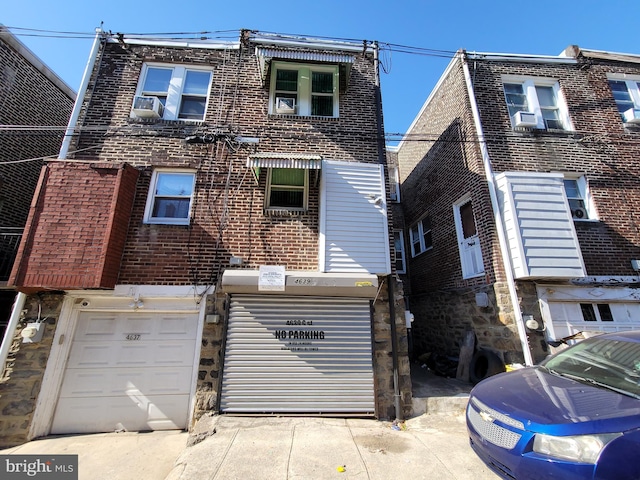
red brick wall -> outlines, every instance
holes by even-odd
[[[493,247],[497,241],[485,175],[472,117],[461,66],[457,63],[451,71],[440,88],[407,137],[398,154],[401,180],[408,267],[410,278],[410,292],[417,293],[439,288],[455,288],[483,285],[501,275],[501,260],[492,261]],[[454,220],[453,205],[466,193],[470,193],[484,258],[486,277],[463,280]],[[433,248],[412,258],[408,228],[427,216],[431,218]]]
[[[101,128],[101,133],[81,135],[77,148],[96,147],[75,157],[106,162],[125,161],[143,172],[136,188],[132,214],[118,282],[150,284],[212,284],[232,256],[243,257],[245,267],[253,268],[266,263],[283,265],[292,270],[314,270],[318,269],[319,187],[316,172],[312,171],[308,211],[303,214],[277,217],[263,212],[266,176],[264,168],[257,183],[246,163],[248,155],[255,152],[277,152],[313,154],[329,159],[377,163],[378,159],[376,128],[374,66],[372,56],[357,53],[347,90],[340,94],[340,116],[336,119],[271,116],[267,115],[269,92],[268,85],[262,85],[253,46],[244,46],[242,50],[175,49],[130,45],[127,50],[109,43],[104,51],[98,77],[94,76],[89,87],[91,95],[84,126]],[[144,61],[210,66],[214,69],[210,101],[204,122],[196,125],[178,121],[143,122],[130,120],[129,113]],[[189,167],[197,170],[193,219],[190,226],[143,224],[144,209],[152,172],[154,167]],[[230,133],[231,137],[238,135],[260,137],[260,144],[250,147],[225,144],[224,138],[213,144],[185,144],[185,137],[198,133]]]
[[[73,106],[73,100],[10,45],[0,38],[0,124],[5,125],[36,126],[66,126]],[[4,202],[0,212],[0,227],[23,227],[27,218],[32,195],[36,186],[43,161],[38,161],[15,164],[4,164],[3,162],[36,158],[58,154],[64,130],[58,129],[30,132],[24,130],[3,132],[0,136],[0,199]]]
[[[44,167],[40,186],[34,199],[29,221],[9,283],[25,290],[38,288],[61,289],[84,288],[113,288],[116,282],[129,219],[135,185],[138,174],[137,170],[127,166],[56,162]]]
[[[640,76],[640,64],[622,64],[591,59],[577,64],[548,64],[489,62],[477,62],[475,71],[471,73],[475,78],[475,89],[494,172],[515,171],[560,172],[586,175],[599,219],[595,222],[574,222],[577,232],[588,275],[635,275],[630,263],[631,258],[640,258],[640,148],[640,130],[625,130],[608,84],[606,73],[611,72]],[[510,74],[557,79],[564,94],[575,132],[534,132],[512,133],[500,78],[505,74]]]

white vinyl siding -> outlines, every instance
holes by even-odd
[[[390,246],[385,193],[384,172],[381,165],[352,162],[330,161],[324,160],[322,168],[321,207],[320,222],[320,272],[368,273],[386,275],[391,273]]]
[[[231,299],[223,369],[220,409],[225,413],[299,413],[316,414],[345,413],[371,415],[375,412],[374,380],[373,375],[370,300],[349,298],[266,295],[233,295]]]
[[[581,252],[563,185],[564,178],[562,174],[508,172],[496,176],[500,206],[515,278],[526,278],[547,277],[566,278],[583,277],[586,273]]]

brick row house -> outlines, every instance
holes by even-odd
[[[413,356],[431,352],[458,357],[474,381],[511,363],[534,363],[545,357],[562,339],[583,332],[606,332],[640,328],[639,263],[640,251],[640,56],[591,50],[571,46],[558,56],[547,56],[457,52],[394,153],[399,167],[404,220],[395,224],[407,261],[405,284],[408,306],[416,318],[412,326]]]
[[[410,413],[411,397],[403,298],[391,264],[392,240],[376,44],[322,40],[242,31],[237,40],[149,39],[98,33],[91,53],[86,84],[76,105],[77,121],[58,158],[44,166],[11,279],[16,288],[39,303],[42,340],[22,344],[13,372],[29,371],[19,383],[30,392],[22,402],[11,402],[6,396],[19,387],[9,379],[0,389],[4,444],[54,433],[190,428],[203,413],[300,414],[348,415],[393,418]]]
[[[0,339],[2,337],[9,321],[16,293],[7,283],[27,218],[31,201],[45,157],[58,155],[75,97],[75,92],[37,57],[13,34],[4,26],[0,24],[0,124],[3,128],[0,132]],[[10,344],[4,344],[0,363],[4,363],[11,349]]]

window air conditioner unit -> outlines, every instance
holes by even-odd
[[[578,207],[571,210],[572,218],[577,219],[586,219],[588,218],[586,210],[580,207]]]
[[[294,98],[282,97],[276,97],[276,113],[281,114],[292,114],[296,112],[295,100]]]
[[[136,96],[134,102],[133,111],[137,117],[144,118],[162,118],[164,111],[164,107],[159,98],[157,97]]]
[[[631,108],[631,109],[626,110],[623,114],[624,119],[626,123],[629,123],[640,124],[640,109]]]
[[[535,113],[529,112],[519,111],[515,113],[514,119],[515,127],[536,127],[538,122]]]

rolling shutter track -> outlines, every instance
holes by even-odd
[[[371,321],[369,300],[346,298],[290,297],[277,295],[236,295],[231,298],[221,394],[221,411],[229,413],[296,413],[319,414],[342,413],[365,415],[373,415],[375,411],[371,337]]]

